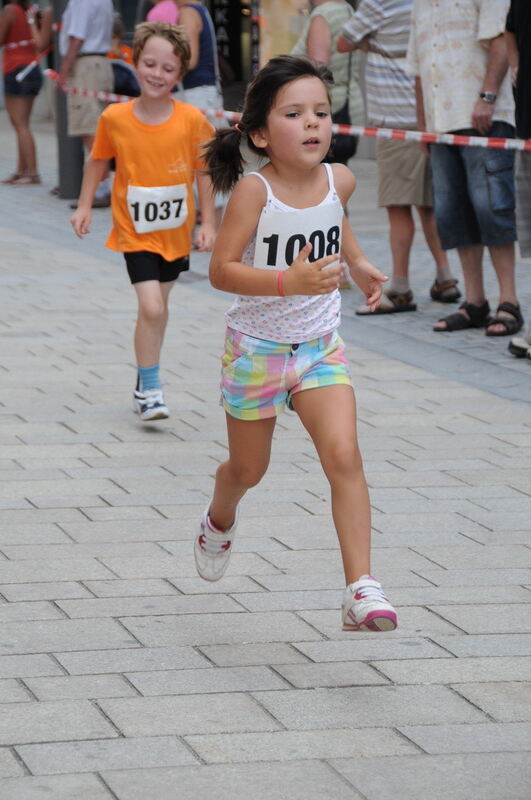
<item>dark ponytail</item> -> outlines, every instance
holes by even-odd
[[[242,137],[241,132],[234,127],[217,130],[213,138],[204,146],[203,155],[207,166],[206,173],[210,176],[215,191],[226,193],[230,191],[238,181],[244,170],[244,160],[241,154],[240,148]]]

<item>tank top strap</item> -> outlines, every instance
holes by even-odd
[[[265,186],[267,193],[267,204],[271,204],[274,200],[274,196],[270,185],[266,178],[260,173],[256,171],[252,171],[246,174],[249,175],[254,175],[260,178]]]
[[[331,164],[324,162],[323,165],[325,167],[327,174],[329,186],[329,192],[333,197],[337,197],[337,193],[335,187],[334,178],[332,169]]]

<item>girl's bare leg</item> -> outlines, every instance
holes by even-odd
[[[276,417],[254,421],[241,420],[226,414],[229,450],[229,458],[217,468],[213,498],[210,506],[209,515],[212,524],[220,530],[228,530],[234,522],[237,505],[248,489],[258,484],[265,473],[269,464],[272,438],[276,421]]]
[[[9,95],[5,97],[6,108],[17,137],[17,150],[18,154],[17,173],[21,175],[37,175],[36,149],[35,141],[29,126],[29,122],[35,97],[22,97]]]
[[[361,575],[370,574],[370,539],[371,529],[369,496],[357,440],[356,423],[356,406],[354,394],[351,387],[346,385],[333,386],[304,390],[293,395],[293,406],[315,445],[322,465],[331,487],[332,512],[341,550],[346,582],[350,584],[358,580]]]

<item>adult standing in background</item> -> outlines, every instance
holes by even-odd
[[[0,46],[4,46],[3,61],[5,103],[10,122],[15,131],[17,142],[17,166],[14,172],[1,182],[5,184],[18,185],[38,184],[42,182],[37,167],[36,144],[29,124],[34,101],[42,86],[42,73],[37,63],[21,82],[17,81],[17,75],[37,59],[38,50],[46,47],[48,43],[35,42],[31,27],[35,22],[33,10],[30,11],[30,3],[25,0],[16,0],[5,6],[0,14]]]
[[[332,72],[334,83],[331,90],[332,116],[336,115],[348,103],[348,114],[352,125],[361,126],[364,122],[364,105],[360,82],[360,54],[356,52],[351,54],[341,53],[337,51],[337,42],[346,23],[353,15],[352,6],[345,0],[312,0],[311,4],[313,8],[299,39],[291,51],[292,55],[306,55],[315,60],[326,64]],[[336,137],[337,145],[337,154],[332,160],[346,162],[356,151],[356,140],[351,143],[344,140],[351,140],[355,137]],[[331,151],[334,153],[334,144]]]
[[[514,151],[476,147],[436,144],[430,146],[436,219],[442,246],[445,250],[457,248],[464,276],[466,300],[457,312],[437,321],[435,331],[449,331],[486,327],[487,336],[512,335],[522,328],[523,320],[516,294],[515,277],[515,201],[513,175]],[[511,89],[504,33],[509,0],[461,0],[457,3],[435,3],[431,0],[414,0],[407,60],[411,73],[416,77],[417,117],[418,128],[435,132],[500,137],[514,137],[514,106]],[[499,284],[499,304],[492,320],[483,282],[483,252],[485,245],[489,251]]]
[[[433,209],[430,166],[426,154],[421,151],[416,143],[389,139],[377,139],[376,150],[378,169],[378,204],[387,209],[390,228],[389,236],[393,263],[392,281],[375,313],[380,314],[413,311],[417,309],[409,280],[409,259],[415,231],[412,207],[417,208],[426,241],[434,259],[436,267],[435,279],[430,291],[432,298],[442,302],[455,302],[461,295],[449,267],[447,257],[439,242]],[[359,48],[368,52],[365,74],[367,101],[368,124],[382,128],[411,129],[416,128],[416,113],[414,79],[406,73],[405,62],[409,37],[412,0],[361,0],[356,12],[347,22],[338,41],[338,49],[342,52]],[[356,313],[369,314],[369,309],[364,306]]]
[[[190,66],[182,81],[182,89],[175,95],[176,99],[194,105],[204,111],[209,110],[219,110],[223,108],[223,101],[221,90],[215,30],[211,17],[207,9],[200,2],[186,2],[186,0],[175,0],[179,14],[179,23],[186,31],[189,38],[191,51]],[[215,125],[215,119],[209,120]]]
[[[512,0],[507,18],[505,35],[515,99],[516,135],[523,139],[531,139],[531,106],[529,101],[531,90],[531,5],[528,0]],[[531,151],[518,151],[516,155],[516,217],[519,246],[522,257],[531,257]],[[508,349],[514,355],[521,357],[526,355],[531,359],[531,324],[526,335],[511,338]]]
[[[62,60],[58,79],[59,85],[89,91],[113,91],[113,74],[110,60],[106,57],[111,45],[114,16],[113,0],[68,0],[62,19],[59,41],[59,49]],[[80,136],[88,153],[91,152],[98,120],[105,103],[93,97],[85,97],[81,95],[67,94],[68,136]],[[92,207],[107,207],[110,203],[110,180],[108,174],[99,185]]]

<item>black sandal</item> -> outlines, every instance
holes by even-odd
[[[430,288],[430,295],[433,300],[445,303],[452,303],[457,301],[461,297],[461,293],[457,287],[458,279],[449,279],[439,283],[436,279]]]
[[[355,313],[361,316],[389,314],[416,311],[418,307],[414,301],[413,291],[408,290],[402,294],[393,290],[387,290],[382,293],[382,299],[380,305],[372,313],[367,306],[363,306],[357,309]]]
[[[456,312],[438,320],[438,322],[445,322],[447,327],[443,329],[434,327],[434,332],[448,332],[473,328],[481,328],[487,326],[491,321],[489,301],[485,301],[482,305],[478,306],[465,302],[462,303],[459,308],[465,310],[467,315]]]
[[[499,304],[496,311],[496,315],[489,321],[486,332],[487,336],[495,337],[513,335],[519,331],[523,326],[524,320],[519,306],[507,301]],[[488,327],[495,324],[501,325],[505,328],[503,332],[489,332]],[[510,314],[512,317],[499,316],[500,311]]]

